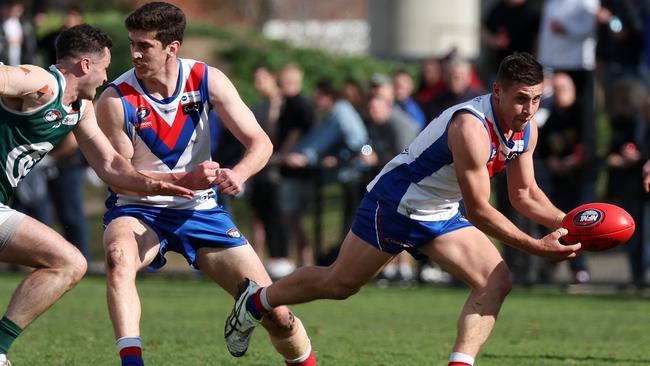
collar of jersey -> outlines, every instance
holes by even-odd
[[[179,57],[177,60],[179,68],[179,73],[175,93],[171,96],[160,100],[152,96],[148,91],[145,86],[142,82],[137,76],[135,77],[140,87],[143,91],[147,97],[159,104],[168,104],[177,98],[182,88],[183,72],[183,66]],[[134,74],[135,76],[135,69]]]
[[[514,146],[514,141],[511,139],[515,136],[514,132],[510,138],[510,139],[506,139],[500,127],[498,119],[496,114],[494,111],[492,95],[491,93],[489,98],[490,104],[490,108],[493,119],[494,120],[493,125],[495,126],[498,136],[502,143],[505,143],[508,148],[513,148]]]

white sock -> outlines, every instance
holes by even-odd
[[[272,309],[273,311],[273,306],[270,305],[267,298],[267,291],[268,287],[263,287],[260,293],[260,300],[261,304],[265,311],[270,312]]]
[[[117,340],[115,344],[116,344],[117,351],[119,352],[123,349],[129,347],[137,347],[142,348],[142,342],[140,337],[136,337],[126,336],[118,339]]]
[[[461,362],[466,363],[470,365],[473,365],[475,360],[474,358],[466,354],[459,352],[452,352],[449,359],[449,362]]]

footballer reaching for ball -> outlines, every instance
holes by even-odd
[[[69,290],[77,284],[86,272],[87,264],[82,254],[59,234],[45,225],[7,206],[17,184],[58,144],[72,131],[84,156],[102,179],[123,189],[141,190],[156,194],[168,194],[192,197],[192,190],[139,174],[130,163],[115,151],[96,123],[92,101],[96,88],[106,81],[106,71],[111,59],[110,49],[112,42],[109,36],[98,28],[83,24],[68,29],[61,33],[56,42],[57,63],[46,69],[31,65],[11,66],[0,65],[0,166],[5,167],[0,177],[0,262],[24,265],[34,269],[16,289],[0,322],[0,366],[10,365],[6,355],[13,342],[25,328]]]
[[[494,326],[501,304],[511,288],[509,271],[499,252],[489,239],[488,235],[527,252],[554,260],[562,260],[575,257],[581,244],[563,245],[558,241],[568,230],[559,227],[565,214],[553,205],[536,183],[533,168],[533,156],[538,134],[533,117],[538,108],[542,93],[543,67],[528,53],[517,53],[507,57],[501,62],[491,94],[483,95],[448,109],[430,123],[403,152],[390,161],[368,187],[350,232],[344,240],[337,260],[329,267],[303,267],[269,287],[261,287],[249,279],[226,323],[228,342],[248,344],[252,331],[268,312],[280,305],[297,304],[319,299],[344,299],[354,294],[369,281],[396,255],[405,250],[415,255],[427,256],[471,287],[471,293],[460,313],[457,336],[449,361],[450,366],[472,366],[481,347],[487,340]],[[525,216],[554,231],[538,240],[523,232],[490,204],[490,178],[503,170],[507,172],[509,197],[513,206]],[[459,203],[463,199],[468,218],[459,213]]]

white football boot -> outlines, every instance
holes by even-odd
[[[9,360],[7,358],[5,354],[0,354],[0,366],[11,366],[11,364]]]
[[[246,303],[249,298],[258,291],[260,287],[257,283],[249,279],[245,279],[239,286],[239,295],[231,313],[227,318],[224,331],[224,335],[229,352],[235,357],[242,357],[247,351],[254,328],[262,322],[254,318],[246,309]]]

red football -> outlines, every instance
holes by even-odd
[[[561,239],[569,243],[581,243],[584,250],[593,251],[600,251],[612,248],[618,245],[625,243],[632,235],[635,229],[635,223],[632,217],[623,209],[615,205],[604,203],[592,203],[579,206],[567,213],[562,221],[561,226],[570,232]]]

